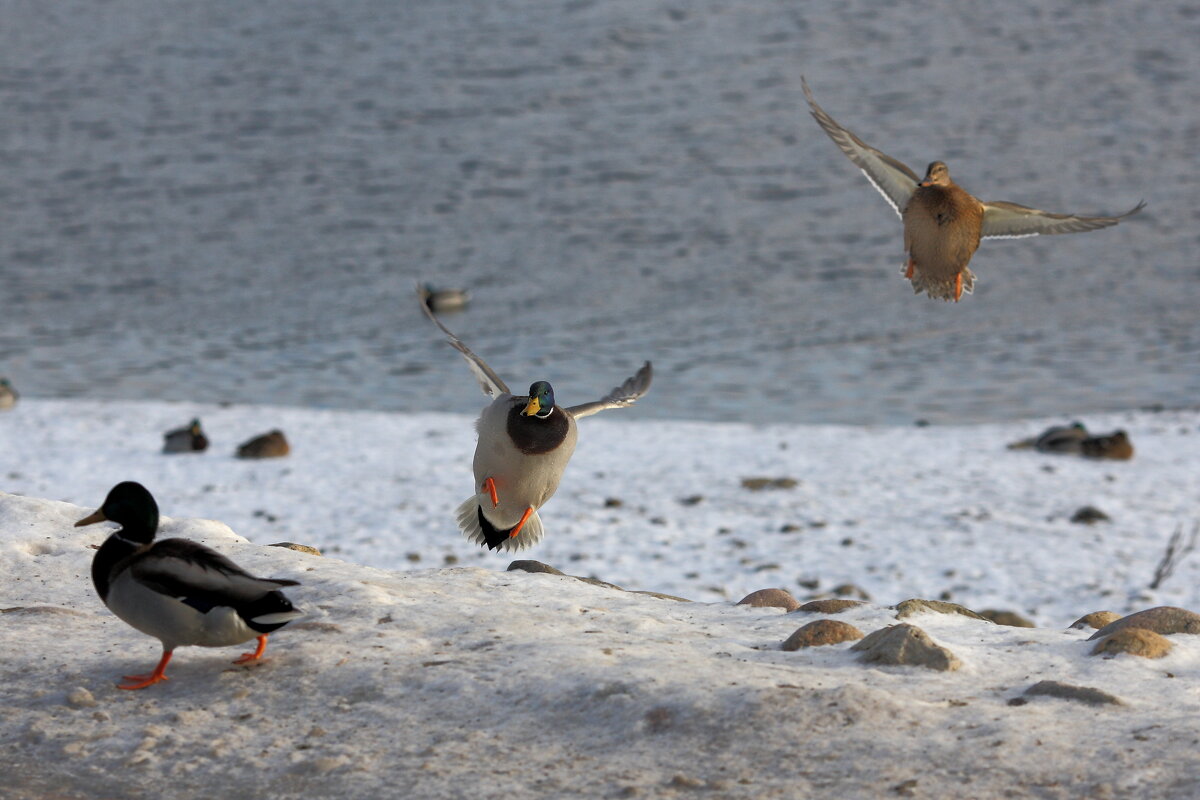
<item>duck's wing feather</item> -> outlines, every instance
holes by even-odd
[[[812,115],[827,134],[848,158],[859,167],[870,182],[884,197],[896,212],[901,215],[921,179],[905,164],[868,145],[854,134],[840,125],[817,104],[809,87],[802,76],[801,81],[803,90],[810,107]]]
[[[509,388],[490,367],[486,362],[472,351],[437,318],[422,299],[420,305],[423,312],[445,335],[451,345],[462,354],[484,393],[488,396],[493,398],[505,393],[510,393]],[[418,296],[420,297],[421,287],[418,287]]]
[[[985,203],[981,234],[982,238],[1022,238],[1032,236],[1091,231],[1115,225],[1122,219],[1140,211],[1146,205],[1144,200],[1127,212],[1114,216],[1085,216],[1051,213],[1009,202],[995,201]]]
[[[647,361],[635,374],[616,387],[600,400],[566,408],[567,412],[577,419],[591,415],[607,409],[625,407],[631,405],[648,391],[653,378],[651,362]]]
[[[260,578],[252,575],[224,556],[201,544],[188,540],[175,538],[158,541],[147,551],[135,559],[129,568],[131,577],[139,583],[161,594],[185,600],[198,601],[211,607],[218,605],[236,606],[259,599],[266,594],[282,587],[300,585],[294,580]]]

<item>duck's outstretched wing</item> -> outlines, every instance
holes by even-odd
[[[491,398],[503,393],[510,393],[509,388],[489,366],[478,356],[472,351],[433,314],[421,296],[421,287],[417,287],[420,307],[425,314],[445,335],[451,345],[462,354],[484,393]]]
[[[801,81],[803,90],[810,107],[812,115],[827,134],[848,158],[859,167],[870,182],[884,197],[898,214],[902,215],[904,209],[916,189],[920,179],[908,166],[868,145],[851,132],[840,125],[817,104],[809,87],[802,76]]]
[[[647,392],[652,381],[652,365],[648,360],[635,374],[616,387],[600,400],[566,408],[567,412],[577,419],[591,415],[607,409],[625,407],[632,404]]]
[[[1122,219],[1139,212],[1145,205],[1144,200],[1127,212],[1114,216],[1084,216],[1051,213],[1004,201],[985,202],[981,238],[1022,238],[1032,236],[1092,231],[1115,225]]]

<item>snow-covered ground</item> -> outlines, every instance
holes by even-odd
[[[1172,530],[1194,525],[1200,413],[1135,413],[1085,419],[1092,429],[1126,428],[1138,452],[1130,463],[1095,462],[1009,451],[1003,445],[1053,421],[928,428],[775,427],[638,421],[634,410],[583,422],[579,447],[558,495],[543,509],[548,539],[528,555],[575,574],[690,598],[685,604],[554,576],[503,571],[511,557],[477,551],[457,535],[449,515],[470,488],[471,421],[468,417],[142,403],[30,400],[0,420],[0,620],[5,650],[0,698],[0,768],[11,796],[234,797],[662,797],[696,792],[739,797],[1183,797],[1200,785],[1195,750],[1200,641],[1180,634],[1165,659],[1092,657],[1088,631],[1066,629],[1078,616],[1105,608],[1122,613],[1163,604],[1200,608],[1196,565],[1187,559],[1156,593],[1146,589]],[[256,669],[230,666],[239,650],[180,650],[163,685],[130,694],[114,688],[116,677],[152,667],[159,645],[108,614],[91,588],[87,564],[109,526],[71,527],[124,478],[144,482],[166,515],[162,533],[205,541],[257,573],[301,580],[289,593],[310,615],[272,638],[267,661]],[[1021,630],[934,612],[908,618],[963,661],[957,672],[863,665],[847,644],[784,653],[778,645],[814,615],[732,605],[749,590],[782,585],[800,597],[854,582],[874,601],[836,616],[868,633],[896,622],[893,605],[914,595],[1024,613],[1043,627]],[[236,443],[275,426],[285,429],[294,449],[285,460],[241,463],[231,456]],[[160,433],[199,414],[214,444],[202,455],[162,456]],[[1121,698],[1123,706],[1098,706],[1022,694],[1041,679],[1093,687]],[[1068,522],[1074,510],[1091,503],[1113,519],[1090,526]],[[795,478],[795,487],[750,491],[743,477]],[[318,546],[326,558],[257,545],[284,540]]]

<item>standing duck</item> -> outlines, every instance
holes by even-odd
[[[188,426],[172,430],[164,435],[163,453],[201,452],[208,448],[209,441],[203,432],[199,419],[193,419]]]
[[[1050,213],[1006,201],[982,202],[954,183],[945,162],[935,161],[929,164],[923,179],[901,162],[873,148],[841,126],[817,104],[806,82],[802,79],[802,87],[814,118],[826,133],[902,217],[907,260],[902,274],[911,281],[915,293],[926,292],[930,297],[958,301],[964,291],[971,294],[975,277],[967,265],[983,238],[1012,238],[1089,231],[1111,226],[1144,208],[1144,201],[1120,216],[1084,216]]]
[[[254,653],[247,653],[232,663],[243,664],[261,659],[269,634],[302,615],[278,589],[299,584],[293,580],[256,578],[222,555],[202,544],[179,538],[155,540],[159,519],[157,504],[149,491],[137,482],[120,482],[110,491],[100,509],[74,524],[78,527],[108,520],[123,526],[106,539],[92,561],[92,580],[102,601],[118,617],[140,631],[161,640],[164,654],[150,675],[125,676],[121,689],[137,690],[168,679],[164,672],[175,648],[186,645],[213,647],[231,646],[257,638],[258,645]]]
[[[10,409],[16,405],[19,396],[7,378],[0,378],[0,410],[5,410]]]
[[[495,399],[482,412],[476,424],[478,440],[472,464],[477,491],[456,509],[458,527],[469,540],[493,550],[517,551],[539,542],[544,532],[537,510],[553,496],[577,442],[577,420],[606,409],[628,407],[648,391],[652,378],[652,365],[647,361],[635,374],[598,401],[564,408],[555,404],[554,389],[544,379],[532,383],[527,396],[515,396],[493,370],[437,319],[423,302],[422,309],[447,337],[451,345],[463,355],[485,394]]]

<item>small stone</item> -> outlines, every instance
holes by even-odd
[[[996,624],[1005,626],[1027,628],[1031,628],[1036,627],[1033,622],[1015,612],[991,609],[987,609],[979,612],[980,616],[991,621]]]
[[[77,708],[89,708],[97,706],[97,702],[91,692],[87,689],[83,687],[76,687],[69,692],[67,696],[67,701],[70,706]]]
[[[1093,506],[1087,505],[1076,510],[1070,519],[1072,523],[1091,525],[1103,521],[1110,521],[1110,517],[1104,512]]]
[[[904,665],[921,666],[941,671],[951,671],[959,669],[962,665],[961,661],[948,649],[936,644],[927,633],[913,625],[902,623],[875,631],[851,647],[854,651],[862,651],[861,662],[887,665]]]
[[[544,573],[556,575],[566,575],[563,572],[545,563],[535,560],[514,560],[507,566],[507,571],[524,571],[532,573]]]
[[[669,785],[676,788],[695,789],[704,788],[705,784],[703,781],[680,774],[673,775]]]
[[[865,605],[863,601],[840,598],[827,598],[807,602],[799,607],[796,611],[803,612],[829,614],[837,614],[854,607]]]
[[[1200,634],[1200,615],[1182,608],[1166,606],[1149,609],[1126,616],[1107,625],[1091,636],[1089,640],[1098,639],[1125,628],[1136,628],[1145,629],[1161,635],[1168,635],[1177,633]]]
[[[1090,613],[1073,622],[1069,627],[1073,629],[1081,629],[1088,628],[1099,629],[1121,618],[1121,615],[1110,611],[1100,611]]]
[[[693,495],[683,498],[679,502],[685,506],[694,506],[700,504],[705,498],[701,495]]]
[[[457,555],[453,554],[446,554],[443,559],[445,566],[450,566],[454,565],[458,563],[458,559]]]
[[[985,621],[984,617],[958,604],[942,601],[913,598],[902,602],[895,607],[897,611],[896,619],[904,619],[919,613],[928,612],[947,614],[957,614]]]
[[[798,629],[782,644],[781,649],[785,651],[794,651],[801,648],[832,645],[847,641],[854,641],[862,639],[864,635],[862,631],[853,626],[841,621],[828,619],[819,619],[805,625]]]
[[[1031,686],[1023,693],[1027,696],[1047,696],[1078,701],[1093,705],[1125,705],[1120,699],[1104,691],[1090,687],[1078,686],[1051,680],[1043,680]]]
[[[749,477],[741,479],[741,486],[751,491],[761,491],[767,489],[791,489],[798,485],[798,481],[794,478],[786,477],[773,478],[767,477]]]
[[[609,508],[621,508],[624,504],[622,500],[618,498],[614,497],[607,497],[604,502],[604,507]]]
[[[416,563],[420,562],[421,558],[420,554],[416,552],[407,552],[406,555],[406,559],[411,563]]]
[[[871,599],[870,595],[866,591],[854,584],[850,583],[846,583],[834,587],[831,591],[835,595],[842,597],[849,597],[867,601]]]
[[[307,545],[290,542],[274,543],[268,546],[284,548],[317,556],[322,556],[322,553],[317,548]]]
[[[1148,629],[1128,627],[1119,629],[1100,640],[1092,651],[1092,655],[1115,655],[1123,653],[1154,659],[1163,657],[1169,653],[1172,648],[1171,642],[1163,636]]]
[[[644,595],[660,599],[669,600],[679,602],[693,602],[686,598],[648,590],[630,590],[630,593]]]
[[[785,523],[780,527],[779,532],[782,533],[793,533],[802,530],[801,526],[794,523]]]
[[[900,796],[909,797],[915,796],[918,783],[918,779],[909,779],[891,787],[892,792]]]
[[[738,605],[748,605],[752,607],[775,607],[782,608],[789,612],[797,609],[800,604],[792,594],[785,589],[777,588],[769,588],[755,591],[749,594],[739,601]]]

